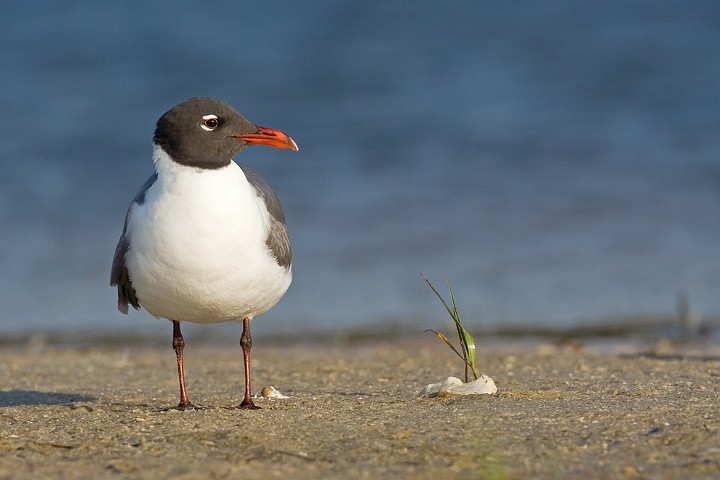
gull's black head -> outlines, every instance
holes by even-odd
[[[175,162],[183,165],[211,169],[224,167],[230,163],[234,155],[247,146],[253,144],[260,144],[297,150],[297,146],[291,138],[279,131],[254,125],[229,105],[216,99],[204,97],[195,97],[182,102],[168,111],[158,120],[154,136],[154,143],[161,147]]]

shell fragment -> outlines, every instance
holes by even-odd
[[[438,396],[447,397],[467,395],[492,394],[497,393],[497,388],[492,378],[488,377],[487,375],[483,374],[476,380],[464,384],[460,379],[451,376],[441,382],[433,384],[429,384],[420,391],[420,396],[427,397],[433,397]]]
[[[268,399],[287,399],[292,397],[287,396],[283,394],[272,386],[265,386],[261,391],[261,397]]]

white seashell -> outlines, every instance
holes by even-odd
[[[420,395],[425,397],[442,396],[470,395],[485,394],[493,394],[497,393],[497,388],[492,378],[488,377],[487,375],[483,374],[476,380],[464,384],[460,379],[451,376],[441,382],[428,385],[420,391]]]
[[[284,395],[279,391],[272,386],[265,386],[261,391],[261,397],[269,399],[287,399],[292,397]]]
[[[446,389],[441,389],[440,395],[464,395],[487,394],[493,394],[497,393],[497,388],[493,379],[488,376],[483,374],[476,380]]]
[[[429,384],[420,391],[420,396],[424,396],[428,397],[433,396],[437,396],[442,389],[447,389],[448,387],[459,386],[464,383],[458,378],[451,376],[439,383]]]

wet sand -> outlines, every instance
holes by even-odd
[[[386,340],[298,345],[287,348],[257,339],[253,350],[254,390],[270,384],[291,398],[287,400],[257,400],[260,411],[228,409],[240,401],[243,374],[239,348],[234,341],[193,344],[189,338],[185,354],[190,399],[207,407],[198,411],[165,410],[178,402],[175,357],[169,345],[125,345],[81,347],[33,345],[0,348],[0,478],[171,478],[175,479],[216,478],[572,478],[720,478],[720,346],[709,344],[643,346],[635,344],[558,345],[536,341],[487,339],[479,344],[479,368],[496,380],[498,395],[457,398],[418,398],[418,391],[426,384],[462,374],[461,364],[446,347],[430,335],[394,344]]]

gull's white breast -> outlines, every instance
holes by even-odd
[[[141,305],[152,315],[173,320],[203,323],[223,322],[256,317],[271,308],[285,293],[291,282],[291,269],[279,266],[266,243],[269,225],[269,215],[262,199],[248,182],[241,168],[233,162],[221,169],[202,169],[180,165],[170,159],[161,148],[156,147],[154,155],[158,178],[145,194],[143,204],[133,204],[129,213],[127,232],[129,243],[126,261],[131,281]]]

